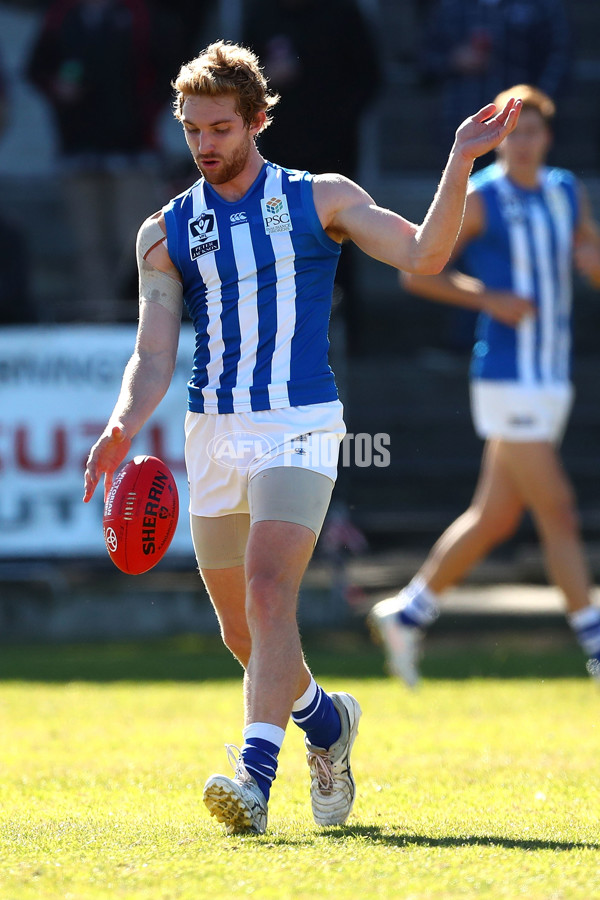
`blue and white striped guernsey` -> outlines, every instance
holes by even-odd
[[[204,413],[226,413],[280,408],[332,401],[338,397],[334,377],[328,363],[328,329],[334,278],[341,246],[328,237],[320,224],[312,197],[312,175],[266,163],[246,195],[237,202],[225,202],[203,178],[164,207],[169,256],[182,275],[184,299],[196,330],[196,345],[192,377],[188,384],[190,411]]]
[[[572,260],[573,238],[579,215],[576,181],[572,173],[558,168],[542,168],[539,186],[535,191],[520,188],[508,179],[497,163],[473,175],[472,182],[483,200],[486,221],[485,232],[466,247],[459,267],[483,281],[488,288],[511,291],[534,301],[537,316],[526,318],[515,328],[504,325],[483,312],[479,317],[470,373],[474,378],[516,381],[524,385],[545,385],[568,382],[570,373],[571,350]]]

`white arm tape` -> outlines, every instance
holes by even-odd
[[[183,306],[183,289],[180,281],[168,274],[152,266],[146,259],[146,255],[152,248],[165,239],[165,235],[160,227],[157,220],[149,219],[142,224],[137,236],[136,251],[139,274],[139,301],[157,302],[178,318],[181,318]]]

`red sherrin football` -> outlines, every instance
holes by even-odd
[[[116,474],[104,505],[103,526],[105,542],[111,559],[119,569],[128,574],[140,574],[149,570],[161,560],[170,544],[176,529],[179,507],[177,487],[170,469],[157,457],[140,455],[127,462]]]

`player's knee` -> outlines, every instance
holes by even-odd
[[[274,626],[287,615],[294,610],[294,604],[287,581],[284,577],[272,574],[255,574],[248,580],[247,597],[247,610],[248,620],[257,628]]]

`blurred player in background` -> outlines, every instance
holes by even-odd
[[[136,348],[124,374],[121,392],[107,427],[90,452],[85,477],[85,501],[89,500],[103,472],[106,488],[138,432],[167,391],[175,363],[183,300],[196,329],[196,348],[186,422],[186,462],[190,484],[191,529],[199,568],[220,622],[223,640],[245,669],[245,725],[242,750],[228,748],[236,766],[235,776],[214,775],[206,782],[203,801],[230,833],[266,831],[268,798],[289,716],[306,734],[314,820],[320,825],[343,824],[353,807],[355,789],[349,759],[361,712],[358,702],[347,693],[326,693],[316,684],[303,659],[296,614],[299,587],[325,516],[336,477],[338,447],[345,430],[334,378],[327,360],[327,332],[335,272],[342,240],[353,240],[363,251],[395,267],[415,272],[439,272],[449,258],[462,218],[469,174],[475,157],[494,147],[515,127],[521,104],[510,100],[500,113],[490,104],[459,127],[439,189],[422,226],[377,206],[365,191],[347,178],[284,169],[261,158],[254,140],[268,124],[278,96],[270,94],[255,54],[240,46],[217,41],[179,71],[175,110],[202,178],[143,224],[137,239],[141,302]],[[222,449],[241,435],[247,455],[235,453],[235,464],[224,465]],[[307,121],[297,127],[310,127],[310,105],[319,99],[307,96]]]
[[[441,593],[461,580],[488,552],[515,532],[526,509],[531,513],[545,553],[549,577],[564,593],[569,622],[589,658],[589,673],[600,678],[600,610],[591,604],[589,574],[580,535],[572,488],[563,468],[558,449],[572,404],[573,390],[570,380],[572,264],[596,287],[600,288],[600,233],[592,216],[587,194],[571,172],[543,165],[551,143],[551,123],[555,110],[553,101],[537,88],[521,84],[497,96],[495,103],[500,105],[509,97],[521,97],[524,106],[517,127],[496,150],[496,162],[471,178],[464,219],[450,265],[437,276],[408,275],[402,280],[409,290],[427,298],[480,311],[471,368],[471,406],[476,431],[485,441],[480,476],[471,505],[442,535],[414,579],[398,595],[375,605],[368,617],[374,635],[383,641],[390,671],[413,686],[418,681],[418,661],[424,630],[438,617]]]

